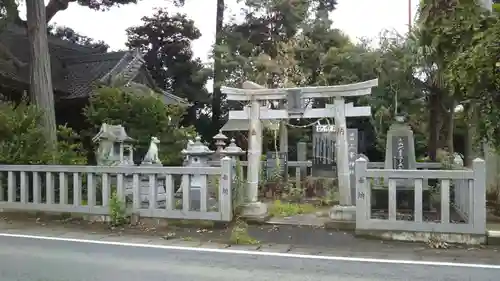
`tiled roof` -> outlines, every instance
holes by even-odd
[[[100,82],[100,79],[113,70],[120,63],[126,64],[127,57],[128,52],[117,52],[102,54],[94,54],[63,59],[67,72],[64,78],[67,85],[67,90],[70,95],[67,98],[87,97],[92,91],[96,83]],[[125,57],[125,61],[121,59]]]
[[[63,92],[67,92],[67,83],[65,79],[65,70],[61,58],[81,55],[84,54],[92,54],[102,52],[98,49],[76,45],[57,38],[53,36],[49,36],[49,51],[51,55],[51,67],[53,80],[53,84],[55,89]],[[28,63],[30,56],[30,51],[28,39],[24,28],[13,25],[9,25],[0,32],[0,41],[16,57],[23,62]],[[29,66],[27,65],[20,69],[0,67],[0,75],[25,83],[29,83]]]
[[[138,67],[133,68],[129,67],[132,61],[138,54],[133,51],[125,51],[105,53],[99,48],[87,47],[68,42],[54,36],[48,35],[52,76],[54,89],[66,95],[58,97],[66,99],[71,98],[86,97],[92,94],[94,86],[100,83],[108,84],[110,78],[126,72],[135,71]],[[27,65],[18,69],[9,63],[6,63],[4,58],[0,57],[0,76],[24,83],[29,84],[29,64],[30,52],[28,38],[26,34],[26,30],[22,27],[10,25],[0,31],[0,41],[13,55]],[[166,103],[182,103],[187,104],[184,100],[174,95],[168,93],[162,92]],[[146,68],[138,65],[139,71],[145,71],[146,76],[148,76],[149,86],[157,90]]]
[[[167,105],[172,104],[179,104],[189,106],[192,105],[184,99],[181,98],[172,94],[170,94],[164,91],[160,91],[159,96],[163,102]],[[133,82],[130,82],[127,86],[127,88],[132,89],[134,93],[141,95],[147,95],[151,94],[152,90],[152,89],[145,85]]]

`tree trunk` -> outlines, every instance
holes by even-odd
[[[430,107],[429,114],[429,130],[430,130],[428,142],[428,155],[431,161],[436,161],[436,153],[437,151],[439,138],[438,123],[440,108],[441,105],[439,95],[435,93],[432,93],[429,98],[428,103],[429,109]]]
[[[479,149],[480,144],[477,144],[476,139],[476,124],[478,124],[478,120],[479,118],[476,110],[469,104],[464,107],[464,112],[467,112],[468,116],[470,116],[470,120],[468,120],[467,125],[465,144],[465,151],[464,155],[465,161],[465,166],[470,167],[472,166],[472,162],[475,158],[480,156],[480,147]]]
[[[454,112],[456,105],[455,101],[452,101],[451,104],[449,111],[447,114],[447,128],[446,145],[450,154],[450,158],[452,155],[455,151],[454,148],[454,129],[455,125],[454,120]]]
[[[221,52],[215,47],[214,55],[214,75],[212,107],[212,123],[214,136],[220,128],[221,105],[222,101],[221,92],[221,85],[223,78],[221,57]],[[222,43],[223,22],[224,18],[225,2],[224,0],[217,0],[216,23],[216,31],[215,46],[220,46]]]
[[[32,102],[41,110],[43,110],[43,116],[40,125],[44,127],[46,139],[50,149],[55,153],[57,146],[57,141],[55,115],[54,101],[50,62],[50,57],[48,48],[47,29],[44,1],[38,0],[26,1],[28,29],[28,35],[30,46],[30,93]]]

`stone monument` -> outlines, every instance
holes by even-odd
[[[278,176],[284,180],[287,180],[288,176],[288,152],[268,151],[266,154],[265,168],[266,172],[266,176],[267,180],[275,180],[277,176]]]
[[[404,117],[398,115],[395,122],[390,127],[387,133],[384,169],[405,170],[412,170],[416,169],[416,162],[414,136],[412,129],[405,122]],[[395,179],[398,204],[396,205],[405,205],[399,207],[408,208],[412,208],[414,204],[414,181],[411,179]],[[383,178],[382,183],[372,187],[372,191],[374,203],[373,207],[377,209],[388,209],[388,178]],[[424,188],[426,187],[425,180],[424,182]]]
[[[416,161],[414,141],[414,135],[411,127],[404,123],[404,119],[401,117],[397,117],[396,122],[392,124],[387,133],[384,169],[416,169]],[[397,180],[397,187],[413,187],[413,181],[403,180]]]

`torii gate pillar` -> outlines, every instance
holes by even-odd
[[[356,207],[351,199],[350,176],[349,172],[347,132],[345,108],[345,100],[341,96],[334,99],[334,106],[335,110],[334,117],[337,141],[336,142],[337,168],[338,175],[339,199],[339,205],[333,206],[329,214],[330,219],[337,221],[355,221],[356,211]]]
[[[247,200],[243,207],[242,213],[242,217],[252,220],[265,220],[268,215],[267,205],[258,200],[258,193],[259,175],[261,167],[262,143],[262,123],[260,117],[260,102],[255,95],[250,95],[250,109],[249,132],[248,157],[247,180],[246,196]],[[247,81],[243,83],[243,89],[264,89],[266,88],[253,82]]]
[[[337,139],[336,144],[337,165],[338,175],[339,197],[339,202],[341,206],[352,206],[351,196],[348,154],[347,132],[345,110],[345,102],[344,98],[336,98],[334,101],[334,105],[335,111],[334,118],[336,129]]]

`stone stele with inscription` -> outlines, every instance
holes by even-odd
[[[412,130],[410,127],[399,120],[391,126],[387,134],[386,146],[385,169],[416,169],[416,160],[414,142],[414,135]],[[412,180],[402,180],[397,180],[397,188],[413,188],[414,185]],[[388,179],[384,179],[385,184]]]

